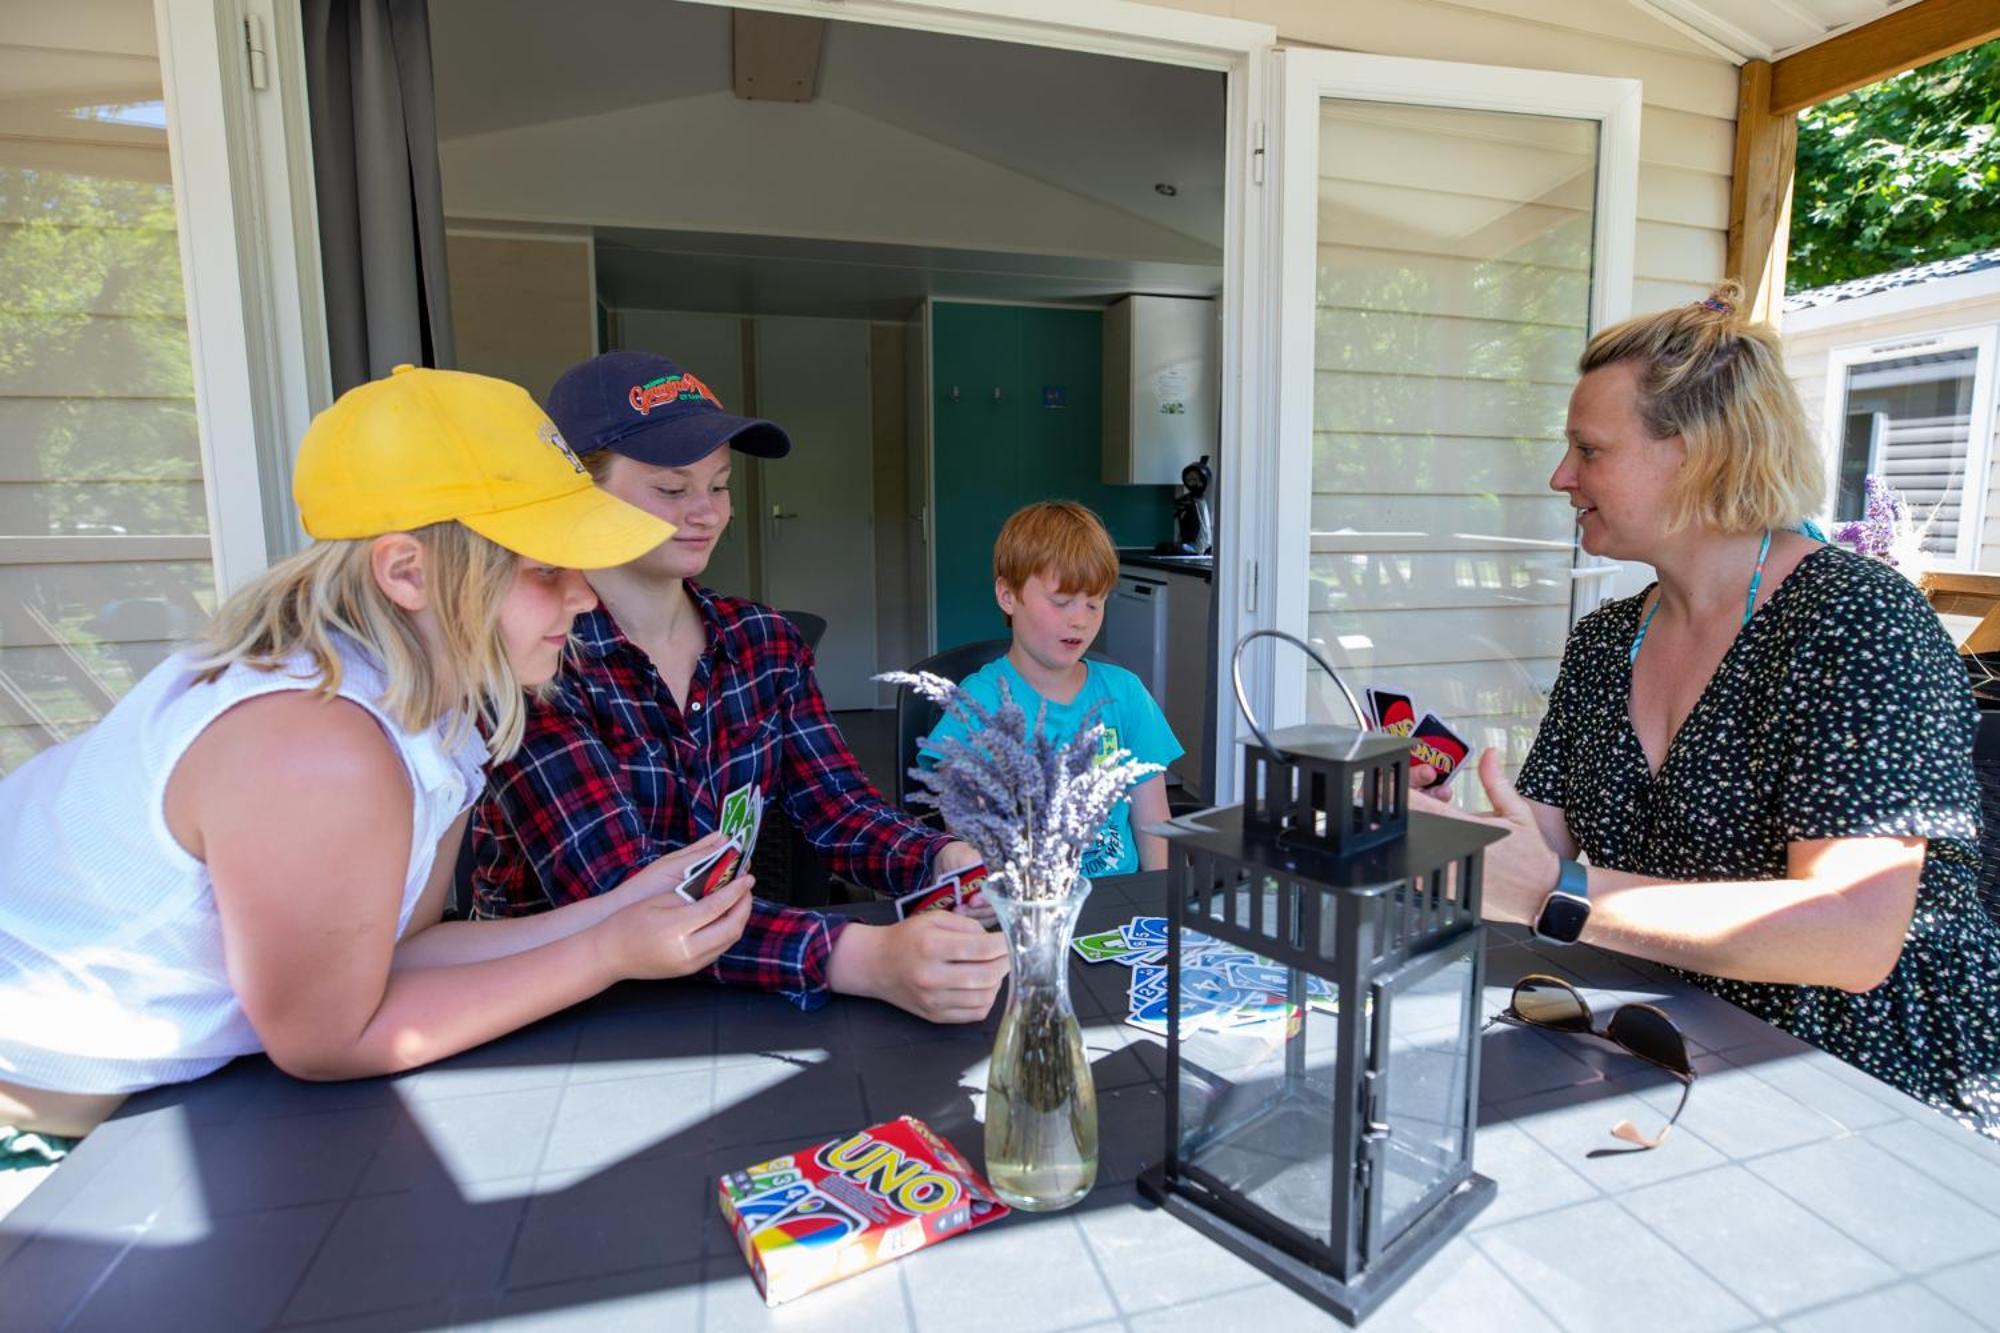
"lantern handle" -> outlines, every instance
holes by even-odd
[[[1300,649],[1330,677],[1354,713],[1361,730],[1367,731],[1369,723],[1353,693],[1323,655],[1307,642],[1285,631],[1273,628],[1260,628],[1248,632],[1240,638],[1232,654],[1231,673],[1236,701],[1240,712],[1259,743],[1273,758],[1283,760],[1283,752],[1273,745],[1252,712],[1241,676],[1241,658],[1245,648],[1255,639],[1267,637],[1282,640]]]

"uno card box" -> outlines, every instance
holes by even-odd
[[[775,1305],[1005,1216],[1009,1210],[957,1151],[919,1119],[904,1117],[727,1175],[718,1182],[719,1202],[768,1305]]]

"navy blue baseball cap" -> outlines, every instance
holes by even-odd
[[[648,465],[686,467],[726,444],[739,451],[764,458],[783,458],[791,449],[787,433],[769,421],[728,414],[709,386],[665,357],[638,351],[615,351],[598,355],[567,370],[551,389],[546,409],[567,442],[581,455],[606,447]]]

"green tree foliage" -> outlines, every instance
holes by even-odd
[[[2000,115],[2000,41],[1994,41],[1809,108],[1800,117],[1787,286],[1799,291],[2000,246],[2000,138],[1994,131]]]

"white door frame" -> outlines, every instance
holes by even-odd
[[[298,6],[281,0],[154,0],[195,389],[195,400],[218,593],[226,594],[299,545],[300,536],[289,484],[291,459],[310,417],[331,398]],[[262,58],[253,65],[252,44],[262,43]]]
[[[1827,513],[1832,520],[1838,491],[1840,455],[1843,443],[1847,373],[1853,366],[1917,355],[1971,349],[1976,351],[1957,549],[1949,556],[1938,556],[1937,568],[1958,571],[1977,570],[1988,509],[1996,403],[1996,368],[2000,366],[2000,325],[1988,324],[1837,346],[1828,352],[1822,417],[1822,443],[1827,469]]]
[[[1595,120],[1600,126],[1595,202],[1590,320],[1593,332],[1628,316],[1632,296],[1642,84],[1637,80],[1319,50],[1281,49],[1273,58],[1278,71],[1271,81],[1276,160],[1275,259],[1271,267],[1277,444],[1271,451],[1274,537],[1269,596],[1273,625],[1307,639],[1317,255],[1320,101],[1333,98]],[[1270,653],[1270,718],[1279,726],[1305,721],[1308,660],[1296,651]],[[1596,601],[1604,578],[1578,580],[1575,599]]]

